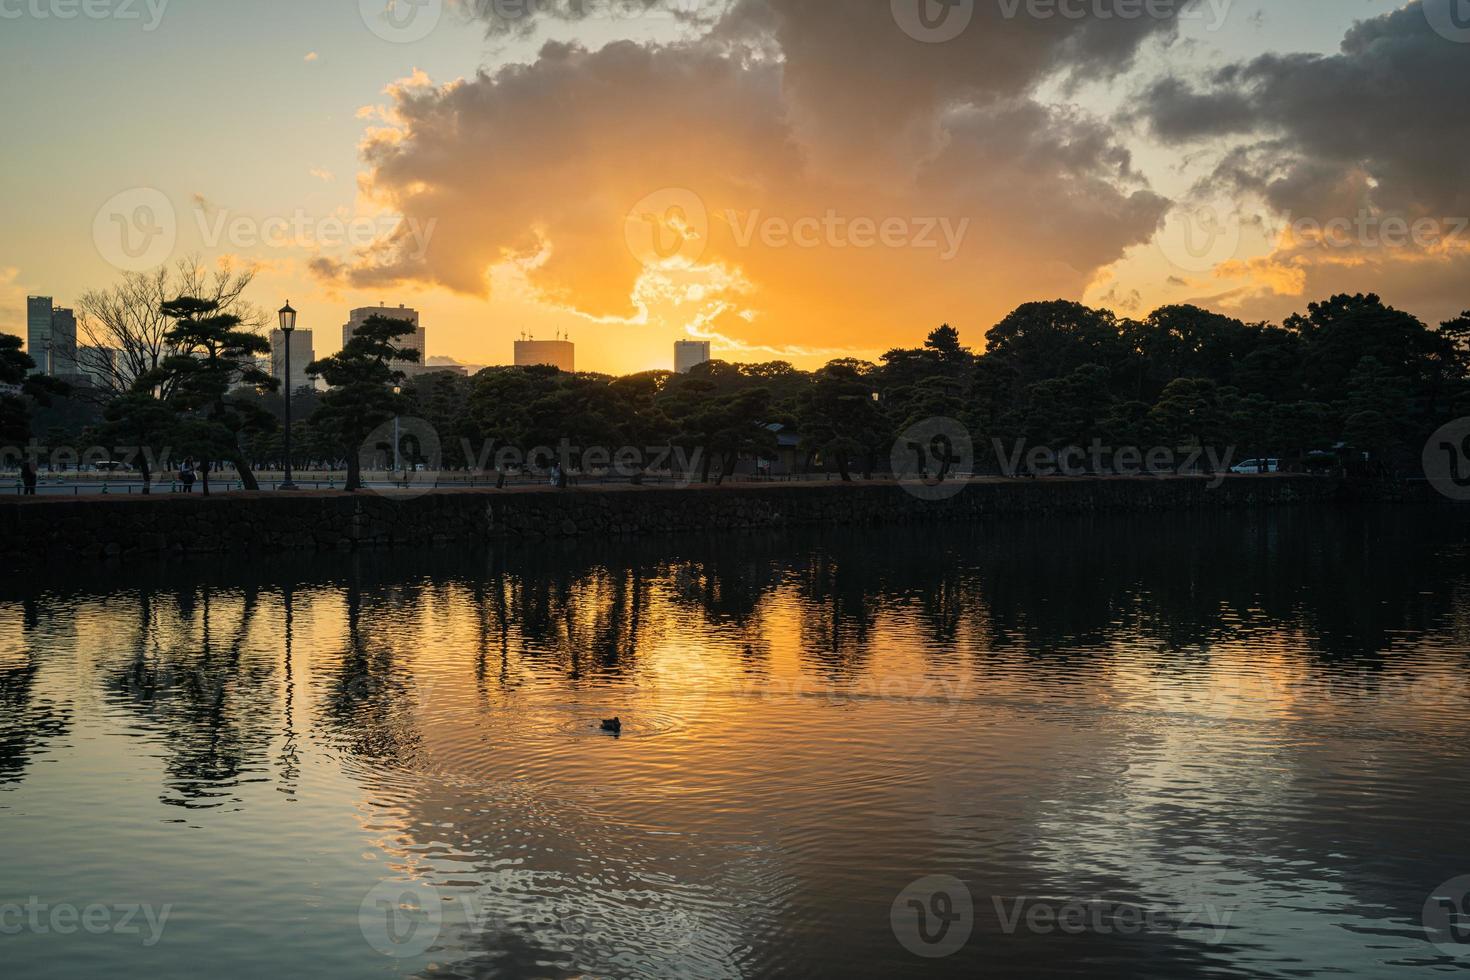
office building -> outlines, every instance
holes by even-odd
[[[124,363],[124,353],[116,348],[84,347],[77,352],[77,373],[95,387],[112,388],[115,381],[123,381],[120,377]]]
[[[77,348],[77,322],[73,309],[53,308],[51,320],[51,332],[49,373],[55,376],[63,377],[80,375]]]
[[[53,298],[48,296],[30,296],[27,300],[27,352],[36,365],[32,373],[45,374],[50,372],[50,355],[52,332]]]
[[[314,387],[314,382],[307,374],[306,369],[315,359],[312,330],[298,329],[292,332],[289,339],[291,377],[286,378],[286,333],[277,329],[270,333],[271,356],[269,368],[270,374],[280,382],[281,386],[278,391],[283,394]]]
[[[426,330],[421,325],[419,311],[401,305],[397,307],[380,306],[355,309],[351,311],[349,321],[343,328],[343,347],[350,341],[359,327],[369,319],[375,317],[405,321],[411,323],[416,329],[415,334],[402,338],[401,347],[419,350],[421,356],[419,361],[421,365],[427,362]]]
[[[711,343],[706,341],[680,341],[675,343],[675,372],[681,374],[688,374],[696,367],[711,361]]]
[[[55,307],[52,297],[32,296],[27,298],[27,351],[36,365],[33,373],[64,377],[81,377],[77,352],[77,320],[73,310]]]
[[[573,343],[568,340],[540,341],[529,339],[516,340],[514,354],[516,367],[548,366],[557,368],[566,373],[575,373],[575,348]]]

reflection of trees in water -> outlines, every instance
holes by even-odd
[[[504,547],[479,555],[448,551],[288,559],[268,567],[216,563],[138,571],[127,620],[103,611],[113,644],[131,652],[131,662],[100,665],[107,697],[143,721],[143,730],[164,745],[169,801],[181,806],[214,806],[244,775],[258,770],[279,722],[275,688],[288,683],[279,649],[262,661],[245,655],[247,636],[261,619],[257,589],[266,576],[315,604],[326,587],[346,595],[346,637],[338,660],[314,651],[315,718],[358,752],[378,757],[409,752],[415,747],[412,660],[429,603],[439,603],[452,621],[472,623],[474,681],[484,698],[528,664],[576,678],[630,673],[644,650],[686,616],[702,617],[707,637],[733,637],[751,666],[762,663],[768,605],[778,593],[793,602],[807,665],[826,671],[867,670],[886,610],[909,609],[925,641],[939,647],[1018,651],[1047,668],[1095,656],[1095,650],[1121,642],[1158,645],[1160,670],[1186,670],[1202,647],[1245,634],[1301,633],[1314,653],[1376,668],[1391,652],[1436,629],[1470,634],[1470,586],[1463,566],[1465,525],[1436,510],[1326,512],[1304,508],[1210,514],[1013,521],[958,527],[913,527]],[[33,650],[28,660],[0,671],[0,780],[17,780],[40,746],[65,732],[69,711],[37,696],[38,672]],[[71,597],[119,594],[110,581],[71,574],[51,583],[28,577],[20,597],[44,588],[61,605]],[[23,607],[28,630],[36,629],[42,610],[33,602]],[[275,609],[260,634],[280,636]]]
[[[655,573],[642,559],[626,555],[617,558],[603,553],[586,554],[575,550],[524,556],[511,552],[498,552],[488,571],[488,584],[475,586],[484,591],[484,601],[477,599],[483,633],[494,633],[503,662],[508,662],[512,645],[527,662],[559,668],[575,679],[587,673],[618,674],[631,669],[648,640],[651,626],[649,587]]]
[[[393,644],[416,642],[414,622],[423,596],[417,588],[376,590],[366,599],[354,575],[345,586],[346,624],[345,648],[335,666],[324,667],[318,681],[318,721],[324,733],[344,750],[361,757],[404,765],[411,764],[423,740],[418,726],[413,675]]]
[[[747,670],[762,671],[768,664],[770,653],[765,611],[770,595],[780,586],[785,569],[777,536],[752,534],[697,544],[676,556],[665,555],[655,570],[671,603],[681,614],[705,623],[714,637],[740,646],[742,664]]]
[[[701,612],[712,626],[748,631],[759,622],[763,604],[781,579],[783,547],[781,535],[751,534],[716,540],[695,541],[671,555],[665,552],[657,566],[659,574],[669,580],[671,597],[682,607]]]
[[[105,667],[102,681],[108,701],[133,713],[164,750],[165,792],[160,798],[165,804],[194,809],[217,807],[228,801],[239,802],[233,791],[245,778],[268,768],[268,751],[273,735],[276,669],[274,661],[253,662],[245,654],[245,645],[258,615],[259,599],[255,585],[246,585],[240,593],[216,597],[211,587],[178,590],[174,596],[172,621],[164,622],[151,591],[137,592],[137,619],[130,642],[135,655],[127,665]]]
[[[33,597],[22,602],[22,663],[0,665],[0,789],[23,780],[32,758],[45,752],[50,743],[65,736],[70,730],[72,718],[71,708],[39,693],[37,686],[42,664],[30,639],[40,625],[40,611]]]
[[[1455,593],[1466,582],[1462,561],[1438,545],[1444,537],[1464,536],[1463,524],[1447,530],[1431,511],[1339,512],[1279,510],[1193,515],[1036,520],[942,528],[927,526],[793,537],[802,547],[778,546],[767,556],[767,584],[780,581],[779,568],[789,568],[796,582],[806,656],[830,667],[860,667],[873,634],[875,611],[909,605],[926,639],[943,647],[970,633],[990,648],[1015,648],[1041,661],[1129,639],[1171,649],[1196,648],[1249,631],[1302,630],[1317,655],[1371,659],[1408,635],[1441,629],[1464,603]]]
[[[473,582],[472,591],[476,624],[476,661],[475,672],[477,689],[482,701],[489,702],[491,686],[505,687],[510,680],[511,633],[504,577],[487,577]],[[495,680],[492,685],[492,666]]]
[[[36,682],[40,669],[37,663],[29,662],[23,666],[0,668],[0,787],[22,781],[28,766],[34,757],[44,752],[49,743],[66,735],[70,728],[71,710],[36,694]]]
[[[1411,512],[1337,514],[1303,510],[1247,511],[1205,515],[1024,523],[996,529],[991,547],[974,549],[972,561],[997,645],[1017,642],[1035,651],[1095,644],[1130,634],[1172,647],[1189,647],[1235,636],[1242,629],[1302,628],[1319,654],[1359,657],[1388,649],[1395,633],[1433,630],[1451,604],[1450,588],[1464,574],[1423,536],[1426,514]]]
[[[818,551],[808,554],[795,566],[796,582],[802,607],[800,619],[803,658],[825,670],[848,671],[862,668],[868,658],[870,640],[881,598],[877,589],[882,572],[844,555]]]

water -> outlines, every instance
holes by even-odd
[[[0,961],[13,977],[479,977],[856,975],[1372,977],[1462,974],[1470,960],[1470,931],[1425,927],[1425,904],[1449,917],[1469,869],[1466,710],[1470,703],[1470,524],[1429,511],[1124,519],[522,547],[475,554],[440,552],[45,574],[0,584]],[[613,715],[625,725],[621,738],[598,730]]]

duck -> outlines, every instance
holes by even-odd
[[[601,724],[601,731],[614,734],[620,734],[622,730],[622,724],[620,718],[615,718],[607,720],[603,720]]]

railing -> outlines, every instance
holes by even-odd
[[[178,480],[153,482],[147,489],[137,480],[69,481],[41,480],[37,489],[37,496],[166,495],[203,494],[203,482],[197,482],[188,490]],[[439,477],[431,480],[375,478],[366,474],[363,483],[369,489],[409,490],[414,489],[471,489],[520,488],[550,485],[550,475],[526,475],[508,476],[502,481],[498,476],[472,477],[457,479]],[[702,483],[682,476],[650,474],[637,483],[631,478],[619,475],[595,474],[569,477],[569,486],[685,486]],[[840,475],[816,473],[763,476],[744,474],[725,477],[725,484],[756,484],[830,482],[840,481]],[[326,480],[292,480],[296,490],[338,490],[345,483],[344,479],[330,478]],[[236,479],[210,480],[210,494],[245,492],[244,483]],[[24,485],[17,480],[9,484],[0,484],[0,495],[24,495]],[[285,480],[259,480],[260,491],[279,492]]]

